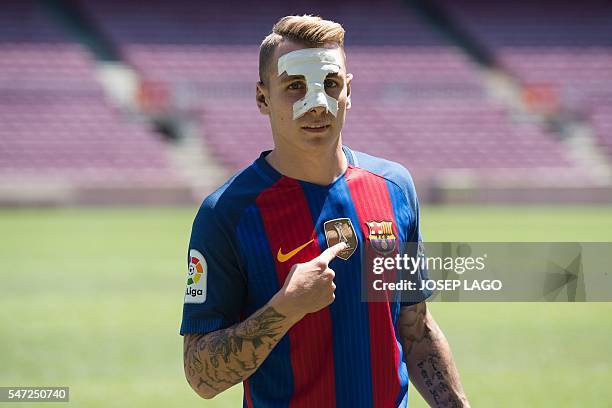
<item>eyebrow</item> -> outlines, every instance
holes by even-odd
[[[296,80],[305,80],[305,76],[303,75],[290,75],[292,76],[287,76],[286,78],[281,80],[282,83],[288,82]]]
[[[303,75],[290,75],[292,76],[287,76],[285,79],[281,80],[281,83],[290,82],[290,81],[299,80],[305,80],[305,76]],[[327,74],[326,79],[329,78],[334,78],[341,79],[341,76],[337,73],[332,73],[334,72]]]

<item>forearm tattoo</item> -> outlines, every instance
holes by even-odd
[[[421,393],[428,393],[430,398],[423,396],[437,407],[455,407],[459,408],[469,406],[454,362],[446,339],[434,320],[428,322],[426,318],[427,312],[426,305],[422,303],[402,310],[399,325],[400,336],[405,352],[405,359],[409,365],[411,378]]]
[[[205,385],[214,391],[220,392],[248,378],[260,365],[283,335],[282,323],[286,316],[279,313],[272,307],[267,307],[240,323],[232,327],[207,334],[189,335],[185,338],[184,359],[185,371],[192,384],[199,389]]]

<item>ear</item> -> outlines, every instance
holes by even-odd
[[[346,109],[350,109],[351,107],[351,83],[353,78],[353,74],[348,72],[346,77],[347,79],[346,87],[347,85],[347,102]]]
[[[261,114],[266,115],[270,115],[270,110],[268,102],[268,90],[263,82],[259,81],[256,85],[256,102],[258,107]]]

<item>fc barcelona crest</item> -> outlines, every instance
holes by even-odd
[[[369,229],[369,234],[368,238],[373,249],[378,253],[382,255],[388,255],[394,251],[396,246],[396,237],[393,232],[392,221],[367,221],[366,223]]]
[[[347,248],[341,251],[337,256],[346,261],[356,250],[358,242],[354,228],[349,218],[339,218],[324,222],[324,228],[327,245],[330,247],[341,242],[346,242]]]

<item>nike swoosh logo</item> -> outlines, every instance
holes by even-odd
[[[294,256],[303,249],[315,240],[311,238],[311,240],[300,246],[289,252],[285,254],[282,253],[282,249],[280,247],[277,254],[277,260],[282,263],[285,262]]]

